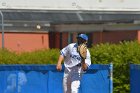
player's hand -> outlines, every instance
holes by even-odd
[[[85,64],[85,60],[86,59],[82,60],[82,68],[83,70],[87,70],[87,67],[88,69],[86,62]]]
[[[62,65],[61,64],[57,64],[56,67],[57,70],[60,71],[62,70]]]

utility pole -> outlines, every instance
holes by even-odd
[[[4,49],[4,17],[2,11],[0,11],[1,17],[1,24],[2,30],[1,28],[2,32],[2,49]]]

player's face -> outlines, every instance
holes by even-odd
[[[77,40],[78,44],[79,45],[83,43],[86,43],[87,41],[81,38],[77,38],[78,42]]]

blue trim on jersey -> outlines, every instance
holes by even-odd
[[[74,46],[74,47],[78,47],[78,46],[77,42]]]
[[[61,50],[60,53],[62,56],[65,56],[63,52]]]

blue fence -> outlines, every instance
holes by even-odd
[[[62,84],[63,74],[63,70],[60,72],[56,71],[56,66],[54,65],[1,65],[0,68],[0,93],[63,93],[62,90]],[[112,76],[113,64],[103,65],[94,64],[96,65],[91,65],[88,71],[83,76],[80,88],[80,93],[113,93],[113,87]]]
[[[130,66],[130,93],[140,93],[140,65],[132,64]]]

